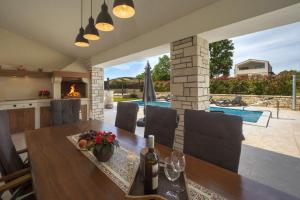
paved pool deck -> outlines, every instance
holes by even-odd
[[[272,114],[267,127],[259,127],[251,125],[243,124],[243,131],[246,139],[243,143],[251,146],[267,150],[286,155],[295,157],[300,159],[300,111],[294,111],[290,110],[280,109],[278,119],[277,116],[277,110],[273,108],[252,107],[252,109],[259,110],[270,110]]]

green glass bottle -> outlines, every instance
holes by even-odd
[[[144,186],[144,193],[147,194],[155,194],[157,193],[158,183],[158,175],[159,169],[158,160],[159,162],[158,155],[155,153],[154,148],[154,137],[153,135],[149,135],[148,138],[148,151],[145,156],[145,166],[144,171],[145,169]]]

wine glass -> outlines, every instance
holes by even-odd
[[[176,170],[175,169],[174,165],[171,158],[170,157],[166,157],[164,161],[164,171],[167,178],[169,180],[173,182],[177,180],[180,176],[180,172]],[[168,197],[168,199],[180,200],[176,192],[172,191],[168,191],[165,193]]]
[[[177,151],[174,150],[171,154],[171,159],[174,165],[175,169],[176,170],[180,172],[184,172],[186,165],[185,157],[184,153]]]
[[[174,166],[175,170],[179,172],[179,173],[184,172],[186,165],[185,157],[184,153],[177,151],[174,150],[171,154],[171,159]],[[185,188],[181,186],[178,184],[174,186],[177,188],[177,191],[182,192],[186,189]]]

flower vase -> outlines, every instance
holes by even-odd
[[[110,159],[114,152],[114,146],[112,145],[104,145],[102,146],[96,147],[93,149],[93,153],[95,157],[96,157],[98,161],[102,162],[106,162]]]

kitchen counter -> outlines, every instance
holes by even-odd
[[[27,109],[34,108],[35,129],[36,129],[40,128],[41,118],[41,108],[48,107],[50,107],[50,101],[54,99],[50,98],[48,99],[30,99],[10,100],[0,100],[0,110],[10,110],[23,109]],[[81,105],[86,105],[86,109],[85,114],[87,117],[88,119],[89,115],[88,109],[89,105],[89,99],[87,98],[81,98]]]
[[[16,105],[23,104],[35,104],[37,103],[42,104],[46,103],[47,105],[51,100],[55,100],[53,98],[49,98],[47,99],[27,99],[11,100],[0,100],[0,106],[0,110],[2,110],[4,109],[1,109],[1,106],[16,104]],[[88,98],[81,98],[81,102],[85,104],[87,104],[88,100]]]

